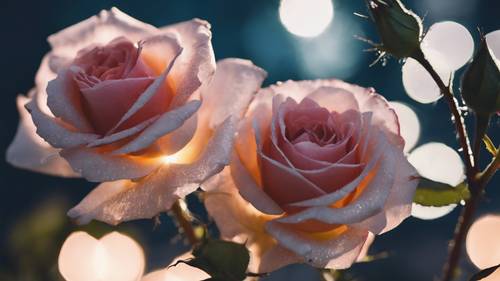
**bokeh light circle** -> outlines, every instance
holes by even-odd
[[[498,61],[500,58],[500,30],[496,30],[496,31],[491,32],[486,35],[486,40],[489,47],[493,54],[496,58]]]
[[[449,147],[441,143],[435,143],[431,142],[418,147],[412,151],[408,157],[408,161],[415,167],[420,175],[435,181],[449,184],[455,186],[462,182],[464,179],[464,166],[460,157],[456,151]],[[456,204],[440,207],[431,207],[421,206],[417,204],[413,204],[412,211],[412,216],[422,219],[435,219],[443,216],[449,213],[457,206]]]
[[[408,95],[409,96],[416,101],[425,104],[437,101],[441,96],[440,89],[430,75],[421,64],[414,59],[408,57],[402,68],[402,79],[405,90]],[[433,67],[443,81],[448,84],[451,72],[440,53],[430,49],[425,51],[425,54],[427,58],[431,63]]]
[[[395,111],[398,116],[400,127],[400,131],[401,135],[405,141],[404,151],[407,152],[411,150],[415,146],[418,141],[420,134],[420,128],[421,128],[419,120],[416,114],[410,107],[403,103],[399,102],[389,102],[390,105]]]
[[[315,37],[322,33],[328,26],[332,20],[334,15],[333,4],[331,0],[281,0],[279,11],[280,20],[288,31],[295,35],[303,37]]]
[[[443,61],[450,70],[454,71],[460,68],[472,58],[474,51],[474,41],[469,31],[461,24],[451,21],[443,21],[432,25],[422,41],[422,47],[426,53],[430,50],[438,52],[442,56]]]
[[[466,238],[466,247],[468,256],[474,265],[481,269],[488,268],[500,264],[500,241],[499,237],[500,231],[500,215],[486,215],[475,221],[470,228]]]

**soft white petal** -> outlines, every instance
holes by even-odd
[[[212,129],[218,125],[231,115],[239,117],[242,116],[250,101],[259,89],[267,74],[264,70],[252,64],[251,61],[240,59],[229,58],[217,62],[217,69],[214,76],[210,82],[201,88],[201,92],[203,103],[200,113],[200,117],[209,119],[209,125]]]
[[[322,240],[315,240],[293,230],[287,228],[285,225],[272,221],[266,224],[267,231],[278,240],[279,244],[294,252],[299,256],[303,257],[304,261],[313,266],[322,268],[341,269],[349,268],[357,259],[368,237],[368,232],[360,229],[349,228],[343,233],[330,239]]]
[[[219,172],[228,164],[232,148],[233,136],[236,125],[234,119],[229,118],[220,125],[207,145],[202,155],[194,162],[190,164],[165,164],[157,171],[137,181],[120,181],[101,184],[76,206],[68,212],[69,216],[81,223],[87,223],[94,219],[111,224],[117,224],[123,221],[151,218],[164,211],[168,210],[175,201],[194,191],[206,180]]]
[[[161,159],[157,158],[150,159],[137,156],[129,156],[113,155],[99,151],[99,148],[88,148],[81,147],[70,149],[63,149],[60,153],[69,163],[73,169],[89,181],[95,182],[112,181],[123,179],[135,179],[146,176],[158,168],[162,163]]]
[[[24,106],[30,99],[20,94],[17,98],[17,106],[20,117],[18,128],[14,139],[6,151],[6,161],[12,165],[17,167],[47,174],[65,177],[78,177],[79,175],[72,170],[66,160],[59,156],[59,150],[52,147],[44,140],[36,134],[36,128],[28,112]]]
[[[36,132],[40,136],[54,147],[57,148],[69,148],[87,144],[99,138],[100,136],[94,134],[75,132],[67,128],[62,122],[57,119],[52,117],[41,111],[38,105],[37,98],[38,93],[35,94],[33,98],[26,106],[30,113],[33,121],[37,128]]]
[[[114,154],[125,154],[139,151],[148,147],[163,136],[179,128],[197,111],[201,104],[200,100],[193,100],[184,105],[167,112],[162,115],[153,123],[129,143],[117,150],[112,153]]]

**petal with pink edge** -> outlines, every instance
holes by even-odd
[[[13,166],[47,174],[65,177],[79,177],[79,175],[72,170],[66,160],[59,156],[59,150],[52,147],[49,144],[36,134],[36,128],[28,112],[24,106],[30,99],[21,95],[17,97],[17,103],[18,111],[20,115],[20,119],[17,131],[13,141],[9,146],[6,153],[6,161]]]
[[[47,104],[54,116],[62,119],[63,121],[68,123],[80,131],[86,133],[93,132],[93,129],[84,112],[81,93],[76,83],[73,78],[73,71],[68,69],[64,69],[60,71],[55,79],[48,82],[47,90]]]
[[[205,193],[204,203],[210,216],[213,217],[221,233],[221,237],[239,243],[245,243],[250,252],[250,262],[248,270],[252,272],[260,273],[271,272],[289,264],[300,262],[300,258],[290,251],[278,245],[275,240],[265,231],[265,222],[273,218],[273,216],[268,216],[255,209],[252,204],[242,198],[238,192],[232,181],[229,169],[227,167],[225,170],[211,178],[205,185],[209,191]]]
[[[158,168],[162,163],[161,159],[157,158],[147,158],[136,156],[120,156],[102,153],[96,149],[79,147],[81,148],[67,149],[63,149],[60,153],[70,164],[73,169],[89,181],[94,182],[113,181],[121,179],[135,179],[146,176]]]
[[[71,58],[75,57],[78,51],[92,44],[105,44],[117,37],[123,36],[134,42],[138,42],[149,34],[153,34],[159,30],[155,27],[142,22],[124,13],[115,7],[108,10],[102,10],[99,15],[93,16],[79,23],[64,29],[53,35],[49,36],[48,40],[52,47],[54,55],[58,57],[64,57]]]
[[[401,223],[405,219],[410,216],[413,199],[418,182],[418,174],[414,167],[408,162],[405,156],[401,153],[395,172],[396,178],[390,192],[383,211],[355,226],[367,229],[376,234],[382,234],[393,229]]]
[[[305,262],[316,267],[336,269],[344,269],[350,267],[357,259],[368,237],[368,231],[353,228],[349,228],[343,233],[330,239],[324,240],[316,240],[308,237],[288,228],[284,225],[271,220],[266,226],[266,230],[277,240],[279,244],[295,253],[299,256],[303,258]]]
[[[148,147],[163,136],[179,128],[197,111],[201,104],[200,100],[193,100],[182,106],[167,112],[162,115],[134,139],[119,149],[113,152],[113,154],[125,154],[139,151]]]
[[[101,184],[78,204],[68,212],[69,216],[75,219],[80,223],[87,223],[94,219],[111,224],[117,224],[124,221],[139,219],[151,218],[164,211],[168,210],[175,201],[194,191],[206,180],[219,172],[228,164],[232,148],[233,136],[236,125],[236,120],[229,118],[219,126],[207,145],[203,153],[196,162],[189,164],[165,164],[153,173],[135,182],[125,180]]]
[[[100,136],[93,134],[74,132],[67,128],[62,122],[57,119],[52,117],[41,111],[38,105],[37,98],[38,93],[35,93],[33,99],[25,106],[31,114],[32,119],[37,129],[37,134],[49,143],[56,148],[69,148],[87,144],[99,138]]]
[[[254,65],[251,61],[241,59],[229,58],[217,62],[217,68],[214,76],[211,81],[200,89],[203,101],[203,104],[200,110],[200,118],[206,118],[210,120],[209,125],[211,129],[217,126],[230,115],[241,117],[255,93],[259,90],[261,85],[267,74],[264,70]]]
[[[184,103],[190,96],[194,92],[203,84],[208,82],[215,71],[215,59],[211,43],[211,36],[210,25],[208,22],[198,19],[188,21],[160,28],[161,33],[176,34],[180,44],[185,50],[172,70],[172,77],[176,84],[176,96],[173,102],[173,106],[177,106]]]

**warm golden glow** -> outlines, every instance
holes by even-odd
[[[60,251],[58,263],[60,274],[68,281],[138,281],[142,277],[145,265],[145,259],[142,247],[129,237],[117,232],[110,233],[98,240],[86,233],[81,231],[72,233],[65,241]]]
[[[304,37],[314,37],[320,35],[329,25],[333,18],[333,5],[332,0],[282,0],[280,5],[279,12],[281,22],[286,28],[290,32],[296,35]]]

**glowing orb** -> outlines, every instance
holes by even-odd
[[[66,281],[139,281],[143,274],[145,265],[145,258],[141,246],[129,237],[117,232],[110,233],[98,240],[86,233],[81,231],[72,233],[66,240],[63,245],[60,252],[58,261],[59,271]]]
[[[332,20],[334,15],[333,8],[333,4],[331,0],[282,0],[280,4],[279,11],[280,20],[287,30],[293,34],[304,37],[315,37],[322,33],[328,26]]]
[[[449,147],[441,143],[428,143],[413,150],[408,157],[408,161],[416,168],[420,175],[435,181],[449,184],[453,186],[457,185],[464,180],[464,166],[460,157],[456,151]],[[429,207],[413,204],[412,211],[412,216],[422,219],[427,219],[427,220],[439,218],[449,213],[457,206],[456,204],[440,207]]]
[[[408,58],[402,68],[402,76],[403,84],[407,94],[416,101],[422,103],[431,103],[437,101],[441,96],[440,90],[439,88],[431,76],[419,62],[411,58]],[[442,55],[436,51],[430,49],[426,51],[426,55],[433,67],[445,84],[448,84],[451,72]]]
[[[472,58],[474,51],[474,41],[470,33],[464,26],[452,21],[444,21],[432,25],[423,40],[422,45],[424,52],[428,49],[436,51],[440,54],[447,65],[452,71],[459,69]]]
[[[389,102],[390,106],[394,109],[398,117],[400,125],[400,129],[401,135],[405,141],[405,145],[404,150],[406,152],[410,151],[416,144],[419,138],[420,134],[420,123],[418,118],[415,112],[409,107],[403,103],[397,102]]]
[[[488,268],[500,264],[500,242],[499,238],[500,228],[500,216],[496,215],[487,215],[480,218],[473,223],[467,235],[466,244],[467,254],[474,265],[481,269]]]

